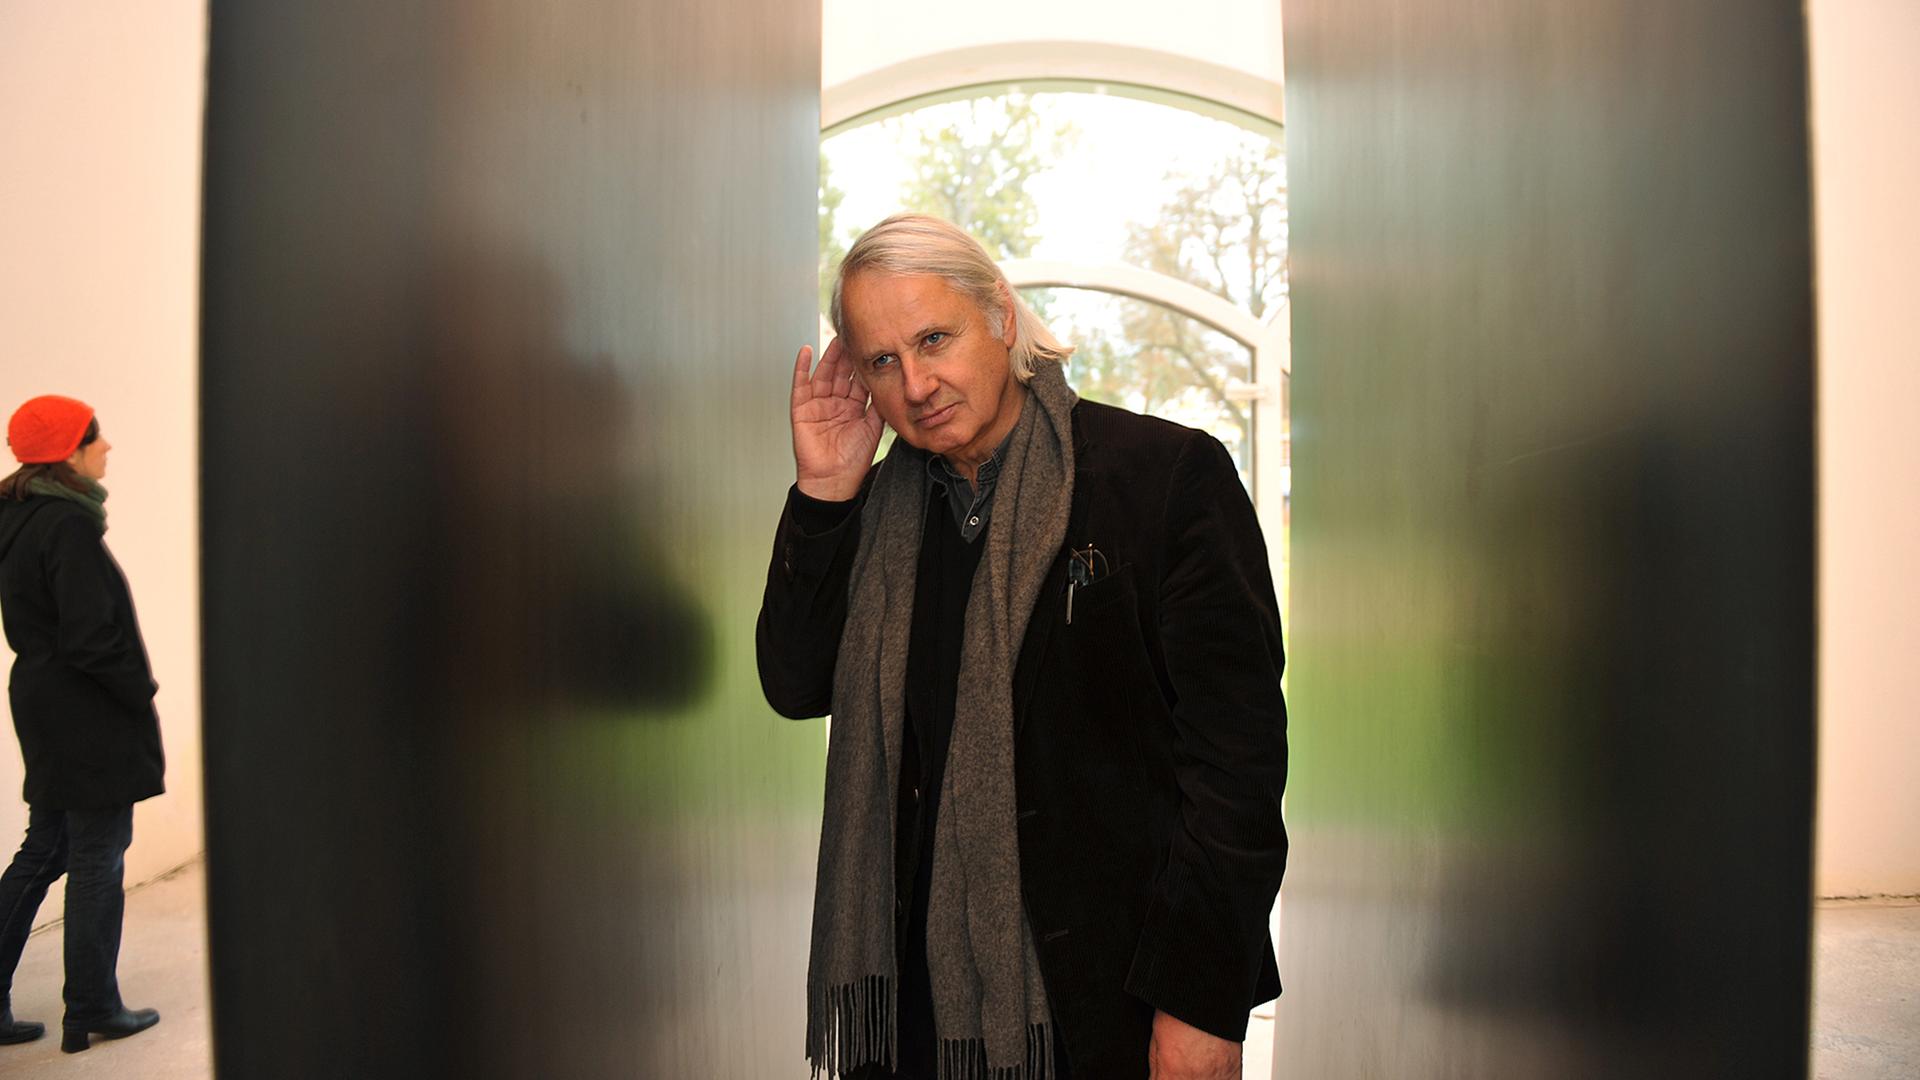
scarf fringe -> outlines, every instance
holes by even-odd
[[[1023,1064],[993,1068],[988,1065],[984,1040],[979,1038],[940,1040],[937,1058],[937,1080],[1052,1080],[1055,1076],[1052,1035],[1048,1024],[1029,1024],[1027,1028],[1027,1046]]]
[[[817,987],[810,993],[806,1052],[814,1080],[822,1076],[841,1077],[868,1063],[879,1063],[891,1070],[897,1058],[896,1003],[891,977],[873,974],[845,984]]]

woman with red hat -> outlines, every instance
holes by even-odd
[[[41,901],[52,882],[67,874],[64,931],[65,991],[64,1052],[86,1050],[91,1034],[119,1039],[158,1023],[156,1010],[128,1010],[120,997],[116,973],[122,925],[124,854],[131,841],[133,804],[163,792],[163,760],[151,671],[125,578],[104,545],[107,452],[93,408],[75,399],[47,395],[27,401],[11,417],[6,438],[21,467],[0,481],[0,622],[15,657],[10,688],[12,713],[25,764],[24,798],[30,809],[26,838],[0,880],[0,1044],[31,1041],[45,1033],[43,1024],[13,1019],[10,984]]]

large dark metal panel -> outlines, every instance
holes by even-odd
[[[792,344],[813,333],[819,10],[812,0],[720,0],[698,3],[341,0],[214,4],[212,8],[205,214],[204,369],[205,691],[211,947],[218,1073],[226,1078],[772,1077],[801,1075],[803,971],[823,747],[819,727],[778,722],[759,697],[750,640],[773,511],[790,476],[784,406]]]
[[[1276,1078],[1795,1078],[1805,1073],[1813,695],[1812,361],[1803,28],[1797,2],[1728,0],[1431,3],[1420,0],[1286,0],[1294,319],[1293,853],[1285,892]]]

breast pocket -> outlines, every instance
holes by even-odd
[[[1124,608],[1122,618],[1133,619],[1137,612],[1136,594],[1132,564],[1126,564],[1109,574],[1087,585],[1074,587],[1069,614],[1065,619],[1070,626],[1092,625],[1109,621],[1105,613],[1117,608]]]

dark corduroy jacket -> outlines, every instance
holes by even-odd
[[[1068,554],[1059,552],[1030,621],[1014,674],[1016,790],[1024,900],[1055,1019],[1076,1077],[1098,1080],[1143,1078],[1154,1009],[1225,1038],[1242,1039],[1249,1009],[1281,991],[1267,922],[1284,868],[1288,845],[1279,807],[1286,774],[1281,628],[1263,537],[1228,453],[1206,433],[1084,401],[1074,408],[1075,480],[1067,544],[1078,550],[1092,544],[1105,558],[1107,575],[1076,592],[1067,623]],[[779,527],[756,639],[763,690],[777,712],[795,718],[827,714],[859,527],[859,513],[825,534],[803,533],[789,508]]]
[[[15,658],[9,689],[10,705],[25,764],[24,799],[33,808],[100,809],[128,805],[163,792],[164,761],[153,698],[156,690],[125,577],[104,546],[101,526],[83,507],[63,499],[37,495],[23,501],[0,500],[0,620]]]

